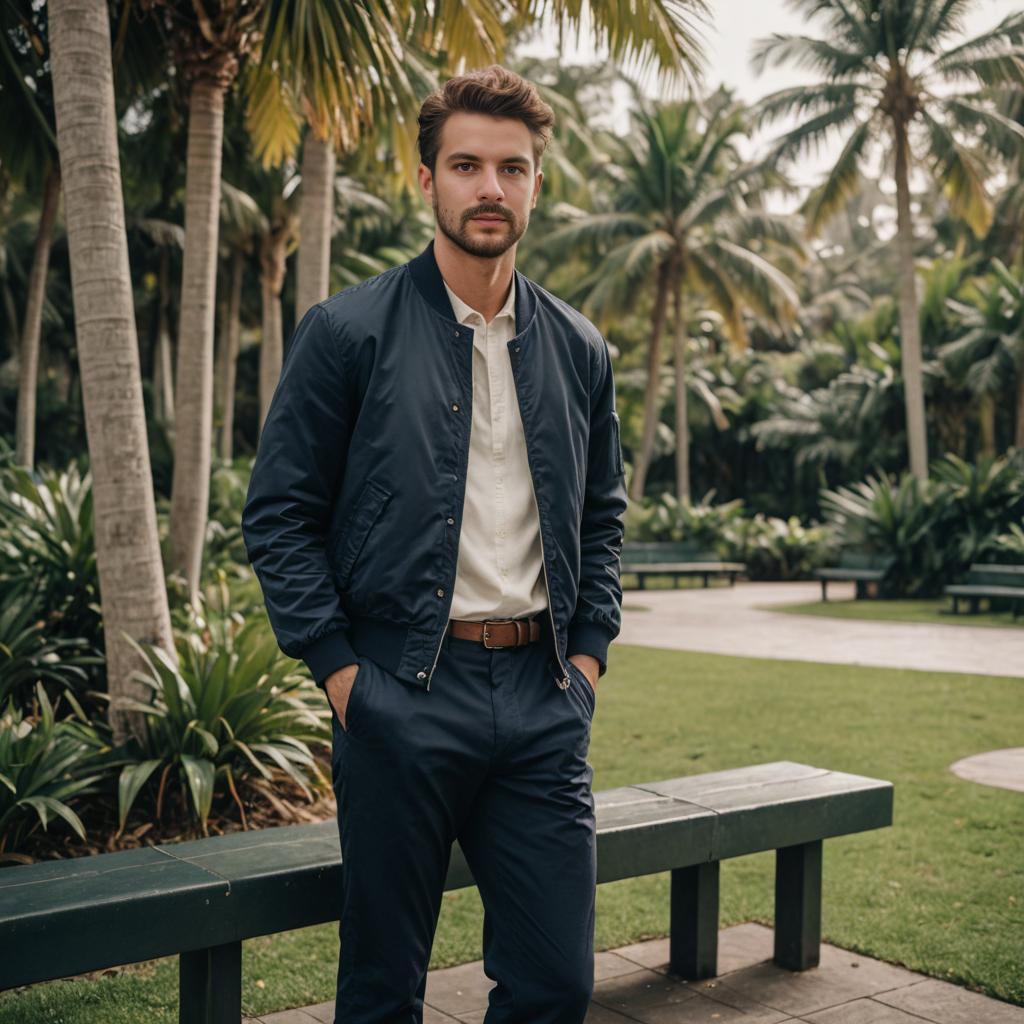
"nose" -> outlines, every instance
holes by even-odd
[[[496,169],[490,167],[481,176],[478,186],[478,200],[483,201],[501,202],[504,197],[503,189]]]

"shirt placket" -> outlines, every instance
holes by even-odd
[[[498,342],[492,329],[497,319],[485,328],[485,340],[491,408],[491,453],[494,470],[494,536],[495,558],[501,584],[502,594],[506,593],[509,568],[507,562],[507,481],[506,446],[507,397],[502,374]]]

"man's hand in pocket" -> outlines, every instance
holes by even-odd
[[[359,663],[352,663],[341,668],[332,673],[325,681],[325,688],[328,698],[334,709],[343,728],[347,730],[346,720],[345,716],[352,687],[359,670]]]

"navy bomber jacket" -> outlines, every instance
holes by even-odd
[[[270,621],[283,653],[304,660],[320,686],[332,672],[365,655],[408,683],[428,689],[447,628],[455,575],[470,442],[473,332],[455,318],[430,244],[419,257],[317,303],[297,325],[263,429],[241,522],[247,553],[260,582]],[[516,271],[516,333],[508,345],[539,516],[545,576],[562,689],[568,686],[567,655],[583,653],[596,657],[605,673],[608,645],[619,633],[621,616],[620,556],[626,498],[614,383],[607,344],[586,317]]]

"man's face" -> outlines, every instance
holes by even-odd
[[[534,167],[532,134],[521,120],[460,112],[451,115],[444,124],[433,174],[423,163],[419,168],[419,182],[425,197],[431,202],[438,227],[457,246],[473,257],[497,258],[518,242],[526,230],[530,211],[535,206],[543,175]]]

